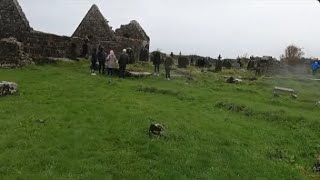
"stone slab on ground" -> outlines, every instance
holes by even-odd
[[[291,93],[295,93],[295,90],[290,88],[280,87],[275,87],[274,90],[276,92],[284,92]]]
[[[12,82],[11,82],[4,81],[0,82],[0,96],[12,95],[13,94],[17,92],[18,90],[18,85],[16,83]]]
[[[132,77],[147,77],[153,75],[151,73],[147,72],[140,72],[128,71],[128,75]]]

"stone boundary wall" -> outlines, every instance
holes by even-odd
[[[67,47],[69,47],[72,41],[70,37],[54,35],[52,34],[44,33],[35,31],[31,31],[28,36],[27,36],[21,39],[21,43],[22,42],[24,47],[24,51],[29,54],[34,58],[39,57],[66,57],[67,55]]]

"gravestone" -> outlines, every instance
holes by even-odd
[[[223,65],[221,60],[222,58],[220,54],[216,62],[215,68],[215,72],[219,72],[222,71],[222,65]]]

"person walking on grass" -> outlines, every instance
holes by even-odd
[[[160,69],[161,59],[161,55],[159,51],[156,51],[154,54],[153,60],[154,70],[154,75],[159,75]]]
[[[312,64],[312,72],[313,76],[315,76],[317,71],[320,67],[319,63],[316,61],[313,63]]]
[[[92,51],[91,56],[91,75],[97,75],[95,74],[97,59],[98,59],[97,56],[97,51],[95,47]]]
[[[100,46],[98,54],[97,57],[98,55],[99,67],[99,73],[105,74],[105,69],[106,57],[106,53],[105,53],[103,48],[101,47]]]
[[[106,62],[107,66],[107,74],[111,76],[113,76],[114,70],[116,67],[117,59],[115,55],[113,50],[111,50],[110,53],[107,58],[107,64]]]
[[[171,76],[170,73],[172,66],[174,63],[173,64],[173,60],[168,54],[164,62],[165,69],[166,75],[166,79],[169,80],[170,80]]]
[[[118,64],[119,62],[119,76],[120,78],[124,78],[125,77],[126,67],[129,62],[129,57],[127,53],[127,50],[125,49],[123,49],[123,51],[120,56],[119,59]]]

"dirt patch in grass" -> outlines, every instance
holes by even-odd
[[[253,115],[253,111],[244,105],[235,104],[235,103],[222,102],[218,102],[217,104],[216,102],[216,107],[230,111],[240,113],[242,113],[247,116],[251,116]]]
[[[281,109],[274,111],[261,111],[255,110],[246,106],[246,105],[239,104],[226,102],[217,102],[215,106],[215,107],[229,111],[243,114],[244,115],[250,117],[256,117],[254,118],[265,120],[270,122],[283,123],[290,127],[290,128],[295,129],[302,125],[305,125],[306,121],[304,116],[289,116],[286,111]]]
[[[194,100],[194,97],[191,96],[186,94],[183,92],[175,90],[169,89],[164,89],[155,87],[139,86],[138,86],[136,90],[139,92],[147,93],[156,94],[166,95],[175,97],[180,100],[186,100],[190,101]]]

